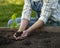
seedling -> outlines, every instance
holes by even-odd
[[[16,28],[18,28],[18,24],[16,20],[16,13],[14,13],[11,17],[11,18],[13,21],[13,22],[10,27],[11,29]]]

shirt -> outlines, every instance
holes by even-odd
[[[39,20],[42,20],[45,24],[49,18],[50,18],[55,21],[57,22],[58,20],[60,23],[60,3],[59,5],[58,0],[52,0],[54,1],[50,0],[44,0],[43,5],[41,12],[41,16],[40,14],[41,18],[40,16]]]
[[[55,21],[59,21],[60,23],[60,3],[59,5],[58,0],[52,0],[54,1],[50,0],[43,0],[43,6],[41,10],[41,14],[39,20],[42,20],[44,23],[45,24],[49,18],[50,18]],[[30,21],[32,10],[30,0],[24,0],[25,2],[23,10],[21,19],[26,19]],[[31,0],[34,1],[38,1],[36,0]]]

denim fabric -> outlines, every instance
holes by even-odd
[[[42,4],[43,3],[39,1],[35,2],[33,2],[35,1],[31,2],[31,6],[34,11],[36,11],[36,18],[37,20],[40,16]]]
[[[42,2],[38,1],[38,2],[33,1],[32,3],[31,1],[31,6],[33,10],[37,12],[41,12]]]
[[[46,25],[55,26],[60,26],[60,23],[56,21],[49,19]]]
[[[51,25],[54,26],[60,26],[60,22],[56,21],[52,21]]]
[[[35,21],[35,18],[31,18],[30,22],[29,22],[28,26],[30,26],[35,23],[36,19]],[[8,21],[8,27],[10,27],[14,21],[11,19]],[[18,26],[20,26],[21,18],[16,18],[16,20],[18,24]]]
[[[59,26],[60,24],[59,22],[56,22],[53,21],[46,23],[52,26]],[[35,18],[31,18],[31,19],[28,25],[29,26],[33,25],[36,21],[36,19]],[[8,26],[9,28],[14,21],[11,19],[8,21]],[[18,24],[18,26],[20,26],[21,18],[16,18],[16,20]]]

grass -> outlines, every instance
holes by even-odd
[[[17,17],[20,17],[21,15],[22,10],[23,6],[24,5],[17,5],[10,4],[6,5],[0,6],[0,27],[4,27],[7,26],[7,23],[9,19],[10,19],[12,14],[15,13],[17,13]]]
[[[0,5],[0,27],[7,27],[7,23],[8,21],[11,17],[13,13],[17,13],[17,17],[20,17],[22,12],[23,6],[24,5],[18,5],[12,4],[9,4],[5,5]],[[35,12],[33,10],[32,16],[35,16]]]

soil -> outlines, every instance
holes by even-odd
[[[36,31],[30,34],[26,39],[22,40],[17,40],[19,41],[14,40],[12,36],[14,32],[15,31],[7,31],[4,30],[0,31],[0,48],[60,48],[60,33],[46,32],[36,32]]]

